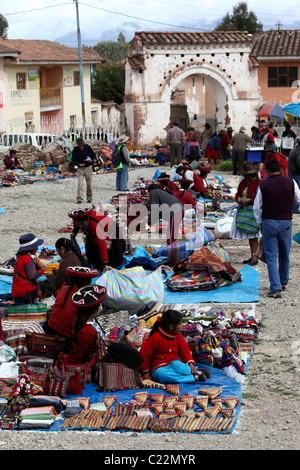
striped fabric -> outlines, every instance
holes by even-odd
[[[255,233],[259,231],[260,229],[260,225],[256,220],[254,216],[253,210],[253,206],[242,206],[244,207],[239,207],[237,212],[236,219],[236,227],[240,230],[247,233]]]
[[[16,305],[18,304],[8,306],[7,309],[8,316],[7,317],[9,321],[19,322],[32,321],[44,322],[46,320],[47,308],[47,304],[43,303],[36,303],[32,305],[30,304]]]
[[[144,388],[140,378],[139,372],[135,371],[131,369],[126,366],[119,363],[98,363],[98,367],[97,372],[98,377],[99,391],[106,391],[110,392],[118,390],[122,390],[137,389]]]
[[[161,267],[159,268],[148,276],[147,275],[143,267],[139,266],[138,267],[130,268],[122,270],[110,269],[96,281],[96,284],[103,286],[107,289],[107,295],[103,303],[106,307],[116,309],[133,309],[144,305],[151,302],[159,302],[163,300],[164,292],[163,279],[161,271]]]

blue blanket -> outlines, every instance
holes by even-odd
[[[235,424],[230,431],[231,434],[235,428],[239,418],[240,412],[242,393],[242,389],[240,384],[230,377],[227,376],[223,370],[217,369],[210,367],[206,367],[211,372],[211,377],[205,382],[198,382],[194,384],[180,384],[180,397],[184,394],[191,394],[197,397],[199,388],[212,387],[222,387],[222,392],[220,397],[223,398],[236,396],[239,400],[238,404],[235,408],[234,418],[236,418]],[[98,384],[87,384],[80,397],[90,397],[91,403],[97,403],[101,402],[104,396],[113,395],[117,397],[117,402],[125,404],[131,401],[138,390],[123,390],[111,392],[97,392]],[[47,429],[42,429],[40,430],[46,432],[53,431],[59,431],[63,423],[63,419],[58,419]],[[160,392],[163,392],[165,396],[172,396],[164,390],[153,388],[145,388],[144,390],[149,392],[149,394]],[[195,404],[193,409],[196,411],[204,411]],[[77,398],[78,396],[67,395],[66,399]],[[67,430],[78,430],[78,428],[67,428]],[[116,404],[112,405],[113,412]],[[209,431],[210,435],[211,434],[216,432]],[[199,434],[203,432],[196,432]]]

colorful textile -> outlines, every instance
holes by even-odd
[[[7,319],[12,322],[21,322],[32,321],[43,322],[46,320],[47,308],[47,303],[36,303],[31,305],[27,304],[20,305],[14,304],[8,306],[7,309],[8,314]]]
[[[209,290],[214,289],[219,279],[213,275],[211,275],[206,271],[188,271],[183,273],[173,275],[172,277],[167,280],[166,284],[169,289],[173,291],[182,291],[205,290]]]
[[[135,371],[124,365],[119,363],[103,363],[99,362],[97,366],[97,379],[99,386],[98,391],[106,391],[111,392],[117,390],[139,389],[143,387],[139,372]]]
[[[257,233],[260,229],[260,224],[256,221],[253,210],[253,206],[251,205],[241,205],[243,206],[239,206],[236,217],[236,226],[238,229],[247,233]]]

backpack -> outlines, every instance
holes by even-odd
[[[118,145],[116,145],[113,151],[111,159],[112,165],[114,167],[118,167],[121,161],[120,155],[119,153],[119,149]]]

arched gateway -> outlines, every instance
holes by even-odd
[[[137,32],[131,43],[132,55],[127,58],[125,66],[125,96],[124,101],[126,129],[129,136],[138,145],[149,145],[156,139],[163,140],[166,135],[166,131],[176,112],[183,127],[185,120],[199,129],[208,118],[208,110],[217,130],[231,126],[236,130],[243,124],[250,133],[250,127],[255,124],[260,101],[257,78],[257,65],[251,56],[252,37],[246,32],[208,32],[202,33],[178,32]]]

